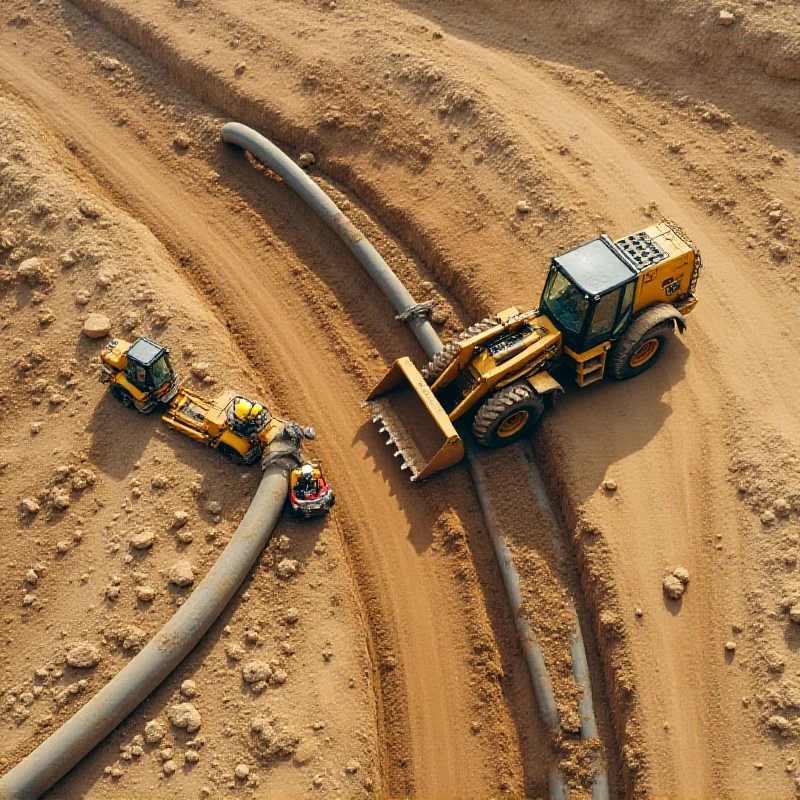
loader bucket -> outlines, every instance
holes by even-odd
[[[386,375],[367,397],[366,404],[371,408],[373,421],[381,425],[380,432],[389,434],[387,444],[396,446],[395,457],[400,457],[403,462],[401,468],[410,470],[412,481],[421,480],[460,461],[464,455],[463,443],[447,414],[409,358],[403,357],[397,361]]]

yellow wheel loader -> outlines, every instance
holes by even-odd
[[[454,423],[471,417],[473,438],[486,447],[504,447],[530,434],[547,406],[554,404],[563,387],[551,374],[557,367],[571,371],[578,386],[585,387],[608,376],[621,380],[637,376],[654,365],[666,349],[676,329],[685,331],[685,316],[697,305],[695,290],[702,264],[699,252],[682,229],[667,220],[615,241],[603,235],[553,258],[538,308],[522,312],[513,307],[481,321],[464,331],[419,371],[408,357],[399,359],[366,399],[372,414],[414,480],[421,480],[461,460],[465,448]]]
[[[302,476],[303,462],[301,451],[302,439],[315,439],[314,428],[300,426],[296,423],[274,417],[265,406],[229,389],[212,399],[206,398],[181,385],[170,363],[168,349],[142,336],[132,343],[121,339],[113,339],[106,345],[101,358],[100,381],[109,385],[112,396],[126,407],[134,407],[142,413],[149,413],[160,406],[163,410],[162,420],[183,434],[217,450],[236,464],[249,465],[261,461],[263,467],[274,463],[289,469],[292,486]],[[321,474],[318,461],[307,467],[319,473],[319,483],[325,485],[325,491],[307,499],[309,509],[315,515],[327,513],[334,503],[333,493]]]

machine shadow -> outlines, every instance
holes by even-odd
[[[581,389],[564,381],[566,392],[533,440],[534,451],[540,463],[563,463],[570,482],[570,489],[576,504],[581,504],[596,492],[612,466],[631,454],[640,451],[656,436],[672,412],[671,406],[663,397],[678,388],[683,378],[690,351],[677,335],[657,364],[640,376],[626,381],[605,380],[594,386]]]
[[[106,391],[95,407],[86,428],[91,437],[89,452],[89,461],[105,474],[113,478],[122,479],[128,475],[134,467],[134,463],[140,460],[148,444],[152,440],[162,423],[159,414],[144,415],[133,408],[125,408]]]
[[[573,490],[577,491],[576,502],[581,503],[595,492],[613,464],[644,447],[659,431],[672,412],[670,405],[662,398],[682,381],[690,350],[676,337],[657,365],[635,379],[622,382],[609,380],[585,389],[574,386],[569,373],[559,375],[565,388],[565,394],[543,420],[543,428],[533,438],[534,451],[538,460],[544,463],[557,456],[567,464]],[[433,535],[428,523],[429,515],[415,513],[415,509],[428,503],[426,483],[416,484],[410,481],[408,472],[400,469],[399,459],[372,422],[366,419],[355,433],[351,444],[365,448],[374,472],[381,474],[391,496],[395,498],[405,514],[410,526],[408,538],[419,553],[430,547]],[[467,429],[459,431],[463,437],[471,435]],[[466,469],[463,461],[455,470]],[[433,481],[446,479],[444,473]]]
[[[409,524],[408,540],[420,555],[431,547],[434,538],[431,523],[430,507],[437,502],[431,494],[431,484],[427,482],[417,483],[410,481],[410,472],[401,469],[400,459],[393,456],[394,448],[386,445],[385,437],[380,434],[377,426],[368,419],[355,432],[352,442],[352,446],[361,445],[367,452],[366,460],[371,461],[373,472],[380,475],[387,488],[387,494],[395,499]],[[464,466],[456,466],[455,470],[465,470]],[[446,475],[442,474],[437,480],[446,479]]]
[[[143,414],[132,408],[125,408],[106,392],[95,407],[86,429],[91,437],[89,456],[91,463],[108,476],[121,479],[129,475],[151,441],[156,439],[168,447],[179,461],[194,468],[202,477],[202,485],[212,485],[210,475],[215,472],[225,484],[246,469],[248,475],[256,475],[254,470],[230,463],[219,453],[167,427],[161,419],[162,409],[158,408],[149,414]],[[254,487],[259,482],[251,477],[250,482]]]

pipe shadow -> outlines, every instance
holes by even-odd
[[[318,215],[285,183],[263,168],[236,145],[221,143],[213,158],[213,166],[220,174],[219,182],[242,198],[253,212],[259,216],[301,266],[292,269],[300,292],[306,277],[296,271],[308,269],[314,281],[319,281],[335,298],[361,336],[381,353],[398,353],[398,334],[403,340],[401,352],[422,355],[422,349],[409,328],[401,323],[386,324],[386,319],[393,319],[397,312],[375,283],[363,273],[363,268],[351,251]],[[265,280],[276,280],[274,271],[265,274]],[[424,266],[416,264],[416,272],[424,272]],[[382,252],[384,257],[391,260],[389,252]],[[404,249],[404,256],[414,257]]]

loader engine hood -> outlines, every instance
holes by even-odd
[[[520,321],[520,325],[476,347],[470,358],[468,368],[475,380],[485,379],[490,381],[497,371],[513,371],[515,367],[514,361],[525,362],[536,361],[541,354],[550,351],[552,359],[557,355],[562,337],[557,325],[547,316],[534,309],[510,318],[510,322]]]

